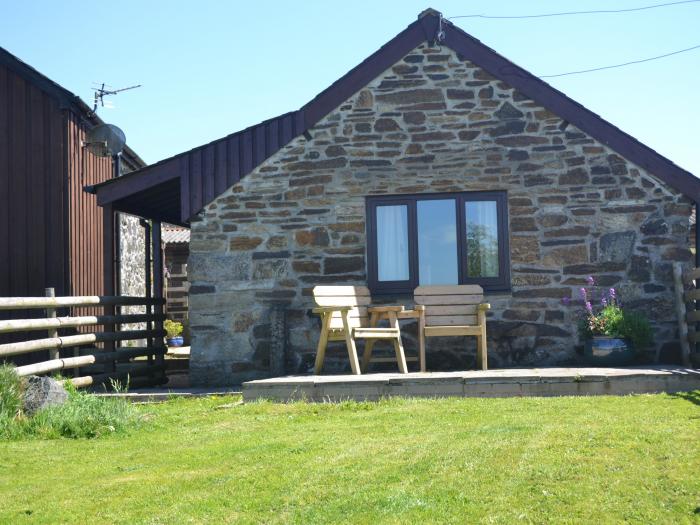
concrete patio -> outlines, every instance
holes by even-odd
[[[263,399],[278,401],[303,400],[313,401],[372,400],[394,396],[417,397],[496,397],[529,396],[606,395],[619,395],[666,392],[682,392],[700,389],[700,370],[670,366],[648,366],[643,367],[609,368],[545,368],[499,369],[479,371],[436,372],[403,374],[395,373],[384,373],[357,375],[290,376],[245,382],[242,386],[243,400],[248,401]]]

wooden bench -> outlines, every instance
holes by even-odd
[[[403,306],[392,306],[370,307],[371,301],[369,288],[361,286],[317,286],[312,290],[317,307],[312,310],[321,316],[321,329],[315,364],[315,374],[319,374],[323,366],[328,341],[345,341],[353,374],[360,374],[361,370],[357,354],[355,340],[360,339],[365,340],[365,350],[362,363],[368,363],[374,343],[378,340],[386,340],[393,343],[400,372],[407,373],[407,366],[398,323],[397,313],[403,310]],[[385,315],[389,322],[389,328],[376,327],[377,320]],[[369,314],[374,318],[370,323]]]
[[[419,323],[418,332],[419,350],[421,371],[426,371],[425,358],[425,338],[429,337],[452,336],[477,336],[477,366],[483,370],[488,368],[487,361],[486,322],[485,313],[491,306],[483,301],[483,289],[478,285],[452,285],[450,286],[419,286],[414,292],[415,310],[418,314]]]

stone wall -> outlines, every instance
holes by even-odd
[[[508,191],[512,288],[511,292],[486,295],[492,306],[488,321],[490,366],[547,365],[576,362],[578,339],[575,328],[578,309],[562,305],[563,298],[575,298],[588,275],[594,275],[602,285],[618,287],[627,305],[645,310],[654,321],[657,345],[670,354],[677,345],[672,293],[671,262],[689,262],[688,235],[689,200],[662,182],[469,62],[462,61],[451,50],[419,47],[310,129],[311,140],[300,136],[211,203],[193,223],[189,265],[192,343],[191,376],[193,383],[225,384],[270,375],[270,349],[285,347],[285,367],[288,374],[310,371],[318,338],[318,321],[310,314],[312,286],[323,283],[366,284],[365,197],[369,195],[490,190]],[[432,369],[473,367],[474,341],[430,340],[427,365]],[[276,334],[269,321],[272,310],[281,303],[286,311],[286,334]],[[341,344],[331,355],[328,370],[348,367]],[[410,302],[411,297],[392,297],[385,300]]]
[[[120,232],[119,242],[120,272],[119,278],[120,282],[120,295],[144,297],[145,293],[145,244],[144,229],[140,224],[140,218],[129,214],[119,213],[118,217]],[[145,306],[122,306],[121,311],[125,314],[145,313]],[[145,324],[125,324],[122,329],[145,329]]]

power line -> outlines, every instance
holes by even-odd
[[[481,14],[463,15],[447,17],[448,20],[462,18],[506,19],[522,19],[539,18],[561,16],[589,14],[598,14],[621,13],[647,10],[661,7],[700,2],[700,0],[684,0],[679,1],[626,9],[606,10],[578,11],[551,13],[530,15],[508,16],[483,15]]]
[[[700,44],[692,47],[675,51],[665,54],[653,57],[632,61],[614,65],[593,68],[584,70],[574,71],[550,75],[541,75],[540,78],[549,78],[565,76],[597,71],[621,67],[636,64],[647,62],[694,50],[700,48]]]

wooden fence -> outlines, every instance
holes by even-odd
[[[22,376],[55,372],[72,369],[74,377],[69,379],[77,388],[104,383],[112,379],[124,380],[128,377],[130,383],[147,384],[165,383],[165,368],[164,357],[167,350],[163,343],[164,299],[121,296],[108,296],[55,297],[53,289],[48,288],[45,297],[30,297],[0,298],[0,311],[43,309],[46,317],[40,318],[0,320],[0,334],[46,331],[48,336],[23,341],[0,344],[0,361],[12,356],[46,350],[49,354],[49,360],[16,367],[17,373]],[[82,307],[104,307],[107,315],[73,316],[58,316],[59,311]],[[115,314],[115,307],[134,306],[145,306],[146,314]],[[121,330],[122,324],[145,323],[145,329],[131,330]],[[121,346],[125,341],[146,341],[145,346]],[[102,326],[102,331],[97,330],[90,333],[79,333],[80,329]],[[80,367],[92,372],[87,375],[80,375]]]
[[[678,318],[682,361],[685,366],[694,366],[700,359],[700,347],[697,343],[700,343],[700,288],[696,285],[700,284],[700,268],[693,268],[689,271],[684,273],[680,263],[675,263],[673,267],[674,284],[676,299],[676,311]]]

